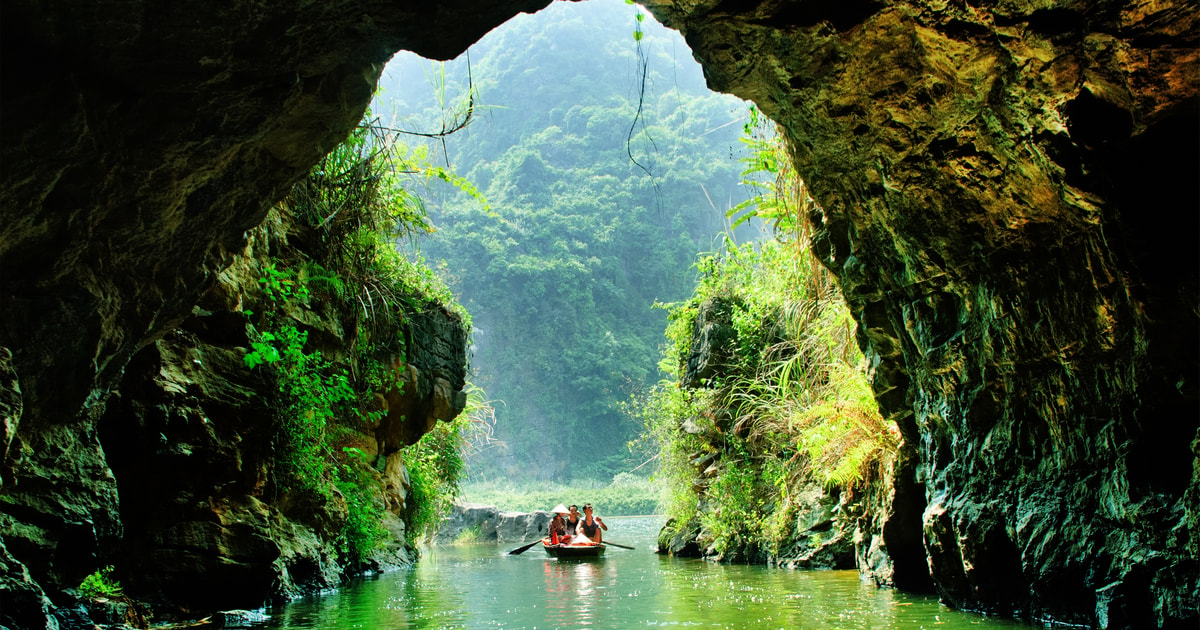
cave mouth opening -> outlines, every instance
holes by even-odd
[[[490,203],[491,213],[479,211],[461,190],[433,191],[426,204],[438,232],[407,247],[443,269],[473,320],[472,361],[476,383],[505,404],[496,406],[495,438],[508,448],[488,448],[472,464],[479,477],[548,480],[578,477],[605,485],[644,462],[631,460],[623,445],[637,438],[637,429],[616,407],[626,391],[658,382],[659,347],[668,320],[653,304],[685,301],[693,290],[697,255],[719,249],[731,224],[725,213],[750,195],[739,183],[745,151],[739,139],[751,113],[749,102],[712,91],[681,34],[658,23],[643,9],[615,0],[582,3],[554,3],[537,13],[519,15],[499,26],[454,60],[434,63],[408,52],[398,53],[383,70],[370,114],[414,143],[435,135],[428,145],[430,159],[469,179]],[[731,233],[741,242],[757,240],[761,226],[753,221]],[[578,453],[589,453],[584,464],[573,463]]]
[[[436,158],[472,179],[493,206],[554,205],[559,197],[575,192],[590,172],[578,162],[580,146],[593,151],[582,157],[593,162],[613,156],[623,169],[622,176],[654,192],[639,199],[661,239],[677,238],[677,217],[664,210],[663,198],[682,199],[709,211],[702,230],[691,233],[713,243],[730,226],[724,212],[745,198],[719,193],[715,183],[672,172],[674,154],[694,148],[674,140],[663,124],[680,126],[698,139],[741,128],[750,104],[738,101],[721,119],[693,129],[673,103],[682,102],[681,91],[709,92],[702,70],[681,36],[648,19],[637,39],[622,27],[602,46],[592,46],[583,29],[611,23],[635,24],[631,7],[616,1],[610,3],[556,3],[534,15],[519,16],[493,31],[457,59],[438,65],[408,53],[400,53],[385,67],[371,112],[391,128],[440,136],[440,130],[455,129],[457,133],[434,140]],[[507,343],[521,335],[503,315],[524,290],[549,298],[555,290],[543,283],[530,282],[499,295],[477,284],[459,295],[475,318],[473,366],[490,395],[505,400],[505,407],[497,411],[497,436],[514,447],[483,464],[491,478],[533,468],[552,479],[565,472],[555,452],[578,452],[577,448],[556,438],[553,428],[562,425],[529,394],[532,385],[507,383],[504,358],[522,352]],[[926,506],[924,485],[913,482],[895,493],[895,511],[884,537],[893,553],[895,584],[911,591],[934,591],[921,537],[921,517]],[[482,217],[456,218],[453,198],[434,199],[434,220],[440,231],[433,238],[449,238],[460,248],[476,247],[459,233],[463,228],[492,230],[500,242],[509,236],[525,254],[539,253],[538,227],[531,222],[509,227]],[[447,262],[452,275],[463,279],[473,271],[494,269],[500,256],[455,262],[461,252],[437,245],[421,247],[434,265]],[[725,146],[707,159],[734,163],[743,152],[732,135]],[[502,423],[526,423],[537,436],[533,441]],[[762,225],[751,223],[739,238],[757,238]],[[630,260],[624,260],[622,274],[638,274]],[[569,386],[556,389],[554,395],[570,397]],[[611,433],[592,442],[613,440]],[[530,309],[524,320],[537,320]],[[499,137],[502,148],[489,147]],[[481,159],[491,149],[499,155]],[[612,12],[596,19],[605,7]]]

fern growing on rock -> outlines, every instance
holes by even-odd
[[[834,537],[813,535],[813,519],[852,494],[896,448],[899,433],[881,418],[867,380],[866,363],[857,345],[855,327],[832,275],[809,252],[806,218],[813,203],[791,164],[781,140],[762,125],[753,111],[744,141],[750,150],[743,182],[759,189],[750,201],[729,211],[738,223],[757,218],[774,228],[774,236],[757,243],[739,244],[727,238],[723,251],[700,260],[701,279],[691,300],[671,306],[663,369],[673,376],[636,405],[647,427],[643,439],[660,448],[659,476],[672,495],[665,500],[675,521],[694,525],[674,528],[680,532],[700,531],[694,540],[677,542],[676,549],[728,559],[759,561],[816,556]],[[842,539],[833,554],[844,559],[850,540]]]
[[[295,511],[300,519],[333,525],[325,534],[348,566],[366,563],[390,534],[381,523],[389,512],[409,519],[408,533],[427,531],[456,489],[462,466],[428,466],[431,452],[442,462],[457,456],[463,426],[437,424],[430,435],[413,445],[422,435],[424,418],[389,417],[387,405],[429,393],[412,391],[419,379],[411,376],[409,345],[415,320],[440,312],[466,329],[470,318],[423,262],[400,253],[395,242],[431,231],[422,201],[411,189],[431,178],[473,192],[470,183],[426,161],[423,153],[403,147],[368,118],[350,137],[314,166],[272,213],[266,225],[271,256],[259,267],[260,312],[248,313],[246,366],[268,371],[276,385],[272,401],[274,413],[272,487],[283,499],[284,512]],[[410,472],[409,488],[393,488],[397,474],[386,462],[399,449]],[[394,424],[415,423],[381,437],[381,424],[390,420]],[[304,517],[306,512],[332,509],[340,514],[331,519]]]

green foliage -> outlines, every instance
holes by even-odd
[[[259,278],[259,282],[263,289],[265,296],[272,302],[284,302],[291,300],[307,301],[309,297],[307,283],[297,281],[297,274],[294,269],[279,269],[274,262],[270,262],[263,267],[263,277]]]
[[[740,161],[745,164],[741,183],[756,192],[750,197],[727,211],[735,227],[755,218],[769,222],[786,239],[799,242],[806,230],[807,211],[814,203],[798,173],[791,166],[791,159],[773,124],[761,116],[756,107],[751,106],[748,122],[744,125],[741,140],[748,152]]]
[[[381,523],[383,515],[383,508],[376,493],[370,491],[377,483],[373,475],[369,474],[370,467],[365,453],[356,448],[343,447],[342,451],[345,456],[338,464],[336,487],[347,503],[348,513],[346,524],[339,537],[338,545],[343,554],[353,562],[359,563],[368,559],[371,552],[378,547],[387,536],[387,532]]]
[[[682,521],[689,520],[697,511],[698,497],[693,489],[694,469],[691,460],[695,455],[712,451],[711,447],[696,435],[680,431],[681,424],[686,418],[704,428],[712,428],[712,418],[702,413],[710,407],[708,400],[713,396],[710,390],[689,390],[678,387],[675,382],[664,380],[651,388],[634,393],[623,405],[624,412],[642,423],[643,431],[631,444],[632,450],[642,454],[645,462],[654,461],[655,467],[651,477],[661,511]]]
[[[342,301],[346,300],[346,281],[334,272],[313,261],[307,261],[303,270],[305,291],[310,290],[315,294],[323,295],[327,300]],[[309,296],[305,295],[300,299],[307,300]]]
[[[645,35],[643,28],[643,24],[645,16],[640,7],[637,7],[635,14],[635,29],[633,32],[633,38],[635,42],[641,42]],[[627,4],[634,5],[633,0],[627,0]]]
[[[251,327],[252,350],[243,359],[250,368],[266,363],[273,365],[278,378],[278,393],[276,405],[280,426],[275,445],[280,487],[315,491],[322,494],[327,492],[326,483],[329,446],[326,439],[327,428],[330,422],[347,412],[346,407],[357,398],[344,369],[335,368],[317,352],[305,351],[308,333],[288,324],[282,324],[276,332],[259,333]]]
[[[709,495],[715,499],[715,508],[700,512],[700,522],[714,542],[713,546],[719,555],[729,550],[764,540],[764,515],[768,513],[765,509],[770,493],[764,491],[758,470],[754,466],[746,445],[735,441],[735,448],[722,460],[724,465],[709,487]]]
[[[92,598],[118,598],[124,596],[123,590],[119,583],[112,578],[113,566],[107,566],[87,576],[79,586],[79,592],[83,597]]]
[[[252,349],[243,358],[246,365],[251,368],[264,364],[273,364],[279,361],[281,357],[279,350],[275,345],[277,339],[275,334],[270,332],[258,332],[251,327],[250,336]]]
[[[865,380],[843,373],[832,375],[833,379],[844,378],[844,384],[838,388],[839,398],[829,397],[806,409],[798,412],[793,421],[797,449],[806,453],[813,467],[827,484],[844,487],[853,485],[862,480],[864,470],[883,452],[893,452],[899,442],[894,429],[888,427],[877,410],[873,396]]]
[[[456,545],[469,545],[477,543],[482,538],[481,525],[477,525],[474,527],[468,528],[463,530],[455,537],[451,544]]]
[[[465,439],[463,434],[468,430],[469,418],[461,417],[450,423],[439,423],[416,444],[405,449],[404,460],[409,472],[413,501],[407,529],[410,542],[415,543],[435,532],[442,516],[447,513],[454,499],[459,493],[459,484],[464,468],[462,453]]]
[[[518,485],[506,482],[474,482],[464,485],[461,496],[472,502],[496,506],[502,509],[526,512],[550,509],[559,503],[581,505],[590,501],[595,507],[599,516],[636,516],[662,513],[657,485],[648,478],[628,473],[619,473],[608,483],[581,481],[565,484],[550,482],[533,485]]]
[[[438,302],[451,308],[470,326],[469,315],[419,256],[406,256],[395,246],[397,241],[433,232],[423,199],[413,191],[427,188],[434,182],[442,182],[478,201],[486,211],[487,202],[472,183],[448,169],[431,163],[427,148],[402,145],[369,115],[347,139],[313,168],[307,177],[294,187],[286,202],[289,210],[319,232],[322,238],[312,255],[323,264],[309,264],[305,283],[319,285],[346,300],[364,341],[382,345],[399,342],[391,336],[400,326],[400,312],[424,309],[427,303]],[[283,276],[268,268],[268,274]]]
[[[751,202],[730,210],[742,222],[753,216],[773,225],[777,238],[741,246],[727,238],[724,249],[697,262],[700,279],[690,300],[662,306],[670,309],[662,367],[676,380],[665,382],[630,404],[643,423],[643,448],[661,448],[657,474],[670,493],[668,514],[682,520],[697,516],[716,552],[759,549],[774,554],[794,531],[792,497],[811,480],[846,489],[861,483],[868,469],[896,448],[898,433],[880,417],[866,376],[865,361],[857,346],[854,324],[833,279],[808,250],[805,219],[812,203],[792,168],[778,135],[748,126],[746,144],[754,150],[743,180],[761,188]],[[732,357],[722,374],[695,391],[679,388],[691,348],[693,327],[702,303],[711,298],[722,298],[732,311]],[[704,486],[702,502],[692,488]],[[754,183],[765,174],[767,183]]]
[[[475,316],[473,363],[477,381],[504,404],[497,404],[496,442],[470,458],[472,478],[504,478],[522,481],[608,479],[639,464],[625,448],[640,426],[620,412],[620,404],[633,389],[649,386],[662,377],[655,368],[666,313],[652,303],[685,300],[693,287],[695,252],[711,248],[711,237],[723,230],[724,208],[737,199],[740,165],[732,157],[745,107],[738,99],[709,92],[678,37],[637,10],[633,21],[645,36],[634,46],[629,40],[630,7],[617,3],[580,3],[573,6],[551,5],[533,21],[518,17],[490,34],[471,49],[471,63],[438,65],[434,71],[450,94],[484,94],[493,108],[464,133],[437,146],[444,160],[467,173],[492,204],[484,209],[468,194],[447,194],[428,203],[435,235],[419,248]],[[446,98],[427,103],[393,101],[398,127],[433,131],[446,125]],[[645,101],[639,104],[639,51],[648,62]],[[401,59],[400,75],[421,75],[421,62]],[[630,152],[653,173],[653,179],[630,162]],[[568,41],[572,54],[560,53]],[[635,119],[638,132],[628,139]]]
[[[364,563],[386,537],[381,479],[361,449],[348,445],[374,439],[366,433],[385,412],[378,404],[378,394],[400,386],[394,361],[407,359],[403,331],[408,319],[423,309],[452,309],[470,326],[465,311],[419,257],[405,256],[394,243],[432,230],[421,198],[412,191],[433,181],[445,182],[477,197],[479,192],[462,178],[425,160],[423,151],[404,148],[369,119],[309,172],[276,211],[288,220],[300,252],[264,263],[259,281],[265,305],[247,329],[249,348],[244,357],[247,367],[269,371],[277,386],[272,403],[275,419],[273,484],[278,491],[344,499],[348,514],[334,541],[346,563]],[[435,457],[420,456],[414,478],[423,483],[413,500],[421,503],[416,509],[419,519],[429,510],[439,510],[452,495],[463,467],[444,463],[458,443],[434,436],[440,447]],[[331,312],[341,319],[331,327],[344,331],[350,346],[328,358],[310,339],[310,332],[318,329],[308,312]],[[418,521],[415,529],[428,528],[428,522]]]

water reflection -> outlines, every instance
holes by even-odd
[[[863,583],[855,571],[792,571],[661,557],[652,553],[653,538],[663,519],[611,519],[610,526],[639,550],[629,551],[611,548],[603,559],[559,560],[532,552],[510,557],[496,545],[430,548],[415,568],[357,582],[338,593],[299,602],[270,612],[271,618],[259,627],[308,629],[377,628],[595,628],[670,627],[733,628],[891,628],[938,626],[945,629],[1014,627],[1018,624],[948,610],[932,598],[915,597]]]
[[[574,560],[560,560],[548,559],[543,561],[543,568],[546,581],[546,621],[555,626],[599,627],[603,621],[599,614],[600,593],[609,586],[605,582],[617,582],[617,568],[605,564],[604,559]]]

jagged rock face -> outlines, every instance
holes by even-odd
[[[451,421],[467,406],[465,391],[467,332],[456,317],[443,310],[417,312],[408,323],[405,346],[409,349],[407,365],[397,367],[401,372],[399,386],[388,391],[385,397],[386,416],[375,430],[379,452],[389,455],[406,446],[414,444],[439,421]]]
[[[328,496],[282,487],[277,472],[279,413],[273,406],[276,372],[245,365],[248,329],[273,309],[281,309],[287,321],[304,329],[329,360],[343,360],[355,344],[343,311],[316,297],[279,304],[267,298],[259,282],[268,266],[302,258],[298,245],[312,241],[313,235],[284,211],[271,211],[266,222],[249,233],[247,249],[224,272],[181,325],[135,355],[97,427],[119,490],[123,539],[108,553],[119,556],[126,591],[172,610],[205,611],[221,608],[258,608],[264,601],[332,588],[340,582],[344,568],[334,543],[347,518],[347,503],[339,493]],[[402,329],[409,362],[384,354],[405,378],[376,396],[393,404],[388,414],[350,444],[372,459],[386,459],[381,482],[384,525],[395,532],[389,546],[371,559],[378,566],[406,565],[412,558],[401,519],[409,486],[401,457],[386,457],[414,442],[438,420],[451,421],[461,410],[466,368],[466,332],[457,316],[438,308],[412,316]],[[399,433],[409,440],[401,442],[386,439]],[[390,412],[408,409],[407,419]]]
[[[19,388],[3,386],[5,466],[0,502],[8,548],[50,590],[75,586],[122,537],[117,487],[97,438],[97,420],[134,354],[175,328],[191,313],[194,304],[245,246],[245,234],[310,166],[359,122],[385,61],[399,48],[435,58],[452,58],[505,18],[544,7],[549,0],[366,4],[346,1],[285,5],[239,3],[166,6],[154,2],[48,3],[19,1],[5,4],[0,27],[0,54],[4,59],[0,135],[0,346],[10,350]]]
[[[883,411],[903,429],[908,470],[899,470],[891,532],[896,575],[921,573],[925,560],[940,594],[952,605],[1001,613],[1024,612],[1084,624],[1170,623],[1195,618],[1197,611],[1196,455],[1197,423],[1197,187],[1197,10],[1186,2],[738,2],[653,0],[647,4],[663,22],[684,32],[712,87],[751,99],[785,128],[798,168],[824,211],[812,217],[823,261],[836,272],[860,327],[861,343],[876,364],[874,385]]]
[[[271,456],[272,413],[269,406],[271,386],[262,373],[245,368],[240,351],[213,340],[213,322],[198,317],[185,323],[189,328],[202,330],[200,334],[184,329],[173,332],[140,352],[127,368],[119,396],[110,401],[99,426],[109,465],[118,481],[124,536],[114,548],[122,559],[124,587],[157,603],[172,602],[186,609],[202,609],[207,602],[230,601],[229,607],[256,607],[270,595],[274,561],[280,558],[282,535],[271,536],[271,513],[259,499],[266,484]],[[225,334],[237,338],[237,321],[230,321]]]
[[[690,351],[686,359],[685,372],[680,385],[693,388],[704,387],[706,382],[717,376],[724,374],[734,352],[733,342],[736,336],[732,322],[732,315],[735,304],[729,300],[717,298],[709,298],[700,305],[693,327]]]
[[[397,50],[408,49],[433,58],[451,58],[508,17],[545,6],[549,0],[518,0],[488,3],[452,2],[369,5],[347,1],[274,6],[249,3],[164,8],[155,2],[67,3],[15,2],[4,5],[3,57],[23,62],[5,65],[0,224],[0,249],[5,271],[0,344],[11,348],[24,389],[26,413],[34,421],[70,421],[86,402],[97,402],[113,384],[130,356],[148,341],[179,322],[232,256],[242,251],[244,231],[261,223],[270,204],[359,121],[384,63]]]

